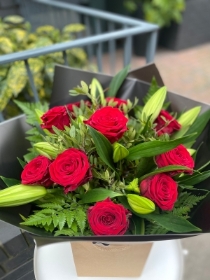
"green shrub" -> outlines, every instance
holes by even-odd
[[[0,19],[0,55],[3,55],[25,50],[34,49],[51,45],[57,43],[76,39],[78,34],[85,32],[85,26],[79,23],[66,25],[62,30],[60,30],[50,25],[38,27],[34,33],[31,32],[31,25],[23,18],[19,16],[8,16],[3,19]],[[23,61],[18,61],[5,65],[0,65],[0,112],[3,112],[4,117],[7,118],[18,114],[18,109],[12,101],[14,99],[29,101],[33,101],[33,93],[30,88],[26,69]],[[54,71],[54,67],[55,63],[60,64],[64,64],[62,52],[57,52],[35,58],[31,58],[28,60],[29,66],[32,72],[34,81],[40,100],[48,101],[51,93]],[[88,60],[86,52],[81,48],[67,49],[67,59],[69,66],[77,68],[87,68],[88,64]]]

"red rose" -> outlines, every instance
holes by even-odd
[[[88,209],[88,221],[91,229],[95,235],[122,235],[125,233],[129,226],[129,218],[132,214],[125,208],[122,205],[113,203],[110,198],[108,198],[103,201],[99,202],[98,202],[93,206]]]
[[[60,130],[64,130],[64,127],[70,125],[70,118],[68,112],[73,112],[73,106],[77,106],[78,107],[80,106],[80,102],[74,102],[76,103],[72,103],[65,105],[67,106],[57,106],[52,108],[42,115],[41,119],[43,123],[41,125],[42,129],[46,129],[48,130],[52,133],[54,133],[52,126],[54,126]]]
[[[57,156],[57,157],[52,163],[49,168],[50,174],[52,181],[64,187],[64,192],[67,193],[70,191],[74,191],[78,187],[81,185],[85,184],[87,182],[92,178],[92,174],[90,168],[90,163],[89,163],[87,155],[82,151],[75,148],[70,148]]]
[[[174,117],[170,115],[167,111],[163,110],[161,110],[161,111],[157,118],[157,119],[153,122],[157,124],[155,128],[156,131],[159,137],[162,134],[166,133],[170,135],[174,132],[179,130],[181,127],[181,126]]]
[[[100,109],[99,109],[91,116],[89,120],[85,121],[84,122],[84,123],[89,125],[101,133],[112,143],[113,143],[119,140],[123,135],[126,130],[127,132],[127,127],[126,125],[128,121],[128,120],[124,115],[119,109],[110,107],[108,106],[109,107],[104,107]]]
[[[110,101],[115,102],[115,106],[112,107],[118,108],[122,105],[124,104],[127,105],[127,100],[125,100],[117,98],[111,97],[107,97],[106,100],[108,104]]]
[[[186,173],[191,174],[193,173],[194,163],[194,161],[187,149],[182,145],[180,145],[175,148],[165,153],[159,155],[155,157],[155,159],[156,163],[159,168],[164,167],[170,165],[179,165],[187,167],[191,169],[192,170],[179,170],[171,172],[168,173],[172,176],[177,175],[177,174],[182,172]]]
[[[172,210],[177,199],[178,194],[177,187],[177,183],[169,176],[163,173],[161,173],[147,178],[140,183],[140,191],[142,195],[143,196],[148,198],[158,205],[162,210],[168,211]]]
[[[66,106],[56,106],[58,107],[54,107],[46,112],[46,113],[42,115],[41,119],[43,123],[41,124],[41,128],[49,130],[52,133],[54,133],[52,126],[54,126],[59,129],[62,130],[64,130],[64,126],[69,126],[70,122],[70,119],[67,111],[65,107]]]
[[[26,165],[25,166],[21,174],[21,182],[22,184],[31,185],[41,185],[47,187],[51,186],[53,183],[50,178],[49,171],[49,166],[51,163],[51,161],[47,158],[43,156],[39,155],[41,156],[38,156],[32,160]]]

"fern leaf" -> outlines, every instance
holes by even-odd
[[[187,219],[189,218],[188,214],[190,210],[190,207],[188,206],[182,206],[184,207],[174,208],[172,212],[173,212],[174,215],[179,216],[185,216],[186,220]]]
[[[44,225],[43,228],[47,231],[49,232],[53,232],[54,230],[54,226],[52,222],[50,225]]]
[[[55,231],[54,237],[55,236],[64,235],[71,236],[75,236],[75,234],[73,230],[64,228],[65,229]]]
[[[57,215],[53,215],[52,218],[54,227],[56,228],[58,226],[59,222],[59,217]]]
[[[152,96],[159,88],[159,87],[158,85],[155,77],[153,77],[151,83],[150,87],[147,94],[146,95],[143,99],[144,103],[146,104],[147,102]]]
[[[58,213],[59,222],[58,226],[59,230],[62,230],[66,222],[66,217],[64,213],[63,212],[59,212],[61,213]]]
[[[49,108],[47,103],[35,102],[37,103],[22,102],[15,100],[14,101],[19,108],[24,112],[26,116],[26,120],[29,124],[33,125],[38,122],[39,122],[39,120],[36,114],[35,109],[39,109],[41,111],[46,112]]]
[[[82,233],[83,233],[84,230],[86,225],[86,214],[82,208],[78,208],[76,211],[75,219],[79,228]]]
[[[63,209],[61,205],[54,203],[45,203],[37,205],[41,208],[49,208],[53,209],[62,210]]]
[[[38,215],[43,214],[49,214],[53,215],[55,212],[55,210],[54,209],[46,208],[45,209],[33,211],[35,212],[33,213],[37,213]]]
[[[173,211],[174,214],[178,216],[185,216],[185,218],[189,218],[187,214],[191,211],[191,209],[195,206],[208,195],[206,194],[201,196],[197,196],[192,194],[188,192],[182,192],[179,196],[179,198],[177,202],[175,204]]]
[[[75,217],[75,211],[65,210],[64,211],[66,218],[66,222],[68,226],[68,228],[72,228],[71,227]]]
[[[52,221],[52,217],[48,216],[46,216],[43,214],[38,213],[37,215],[37,213],[35,214],[28,217],[30,218],[28,218],[23,222],[20,224],[31,226],[36,226],[43,225],[41,226],[50,225]]]
[[[167,229],[155,223],[151,223],[147,225],[145,230],[145,234],[149,235],[154,234],[165,234],[169,231]]]
[[[79,232],[78,231],[78,226],[75,220],[74,220],[71,226],[71,228],[74,232],[75,233]]]

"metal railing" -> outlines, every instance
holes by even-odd
[[[74,14],[74,21],[76,17],[81,22],[81,16],[87,31],[85,37],[76,39],[76,40],[59,43],[44,47],[17,52],[0,56],[0,65],[22,60],[24,60],[29,80],[29,83],[33,93],[34,101],[40,100],[33,80],[33,76],[28,63],[28,59],[31,58],[58,52],[62,52],[65,63],[67,66],[66,51],[73,48],[80,47],[86,48],[89,59],[91,59],[95,55],[98,68],[99,72],[103,72],[103,66],[102,62],[103,52],[103,43],[108,43],[108,51],[110,58],[110,65],[113,74],[115,68],[116,56],[116,41],[119,39],[123,40],[123,62],[124,66],[130,63],[132,55],[132,39],[134,35],[139,35],[144,33],[148,34],[147,39],[145,57],[146,55],[146,64],[154,61],[157,40],[158,26],[143,21],[98,10],[81,6],[50,0],[17,0],[20,6],[20,10],[23,17],[30,21],[34,19],[41,25],[45,19],[47,25],[50,19],[55,23],[59,20],[61,23],[65,21],[65,17],[69,21],[73,12]],[[107,30],[103,31],[102,24],[105,22],[107,26]],[[0,112],[0,121],[4,119]],[[95,46],[95,54],[93,51],[93,46]]]

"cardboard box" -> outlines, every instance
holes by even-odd
[[[85,241],[83,242],[72,242],[71,245],[73,255],[78,278],[79,277],[86,277],[84,276],[93,277],[138,277],[141,275],[150,252],[153,243],[128,243],[120,244],[118,243],[114,244],[92,243]]]

